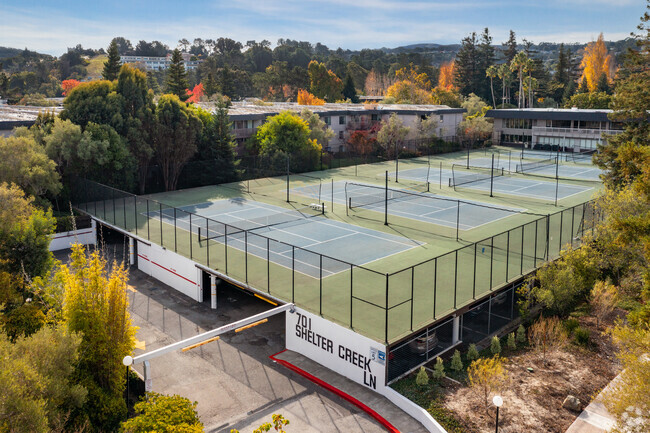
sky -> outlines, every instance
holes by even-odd
[[[480,33],[485,27],[489,28],[496,44],[504,43],[510,29],[515,30],[518,40],[525,38],[533,42],[591,42],[602,32],[606,40],[625,39],[636,27],[645,9],[645,2],[641,0],[460,0],[453,1],[425,0],[145,0],[118,1],[112,0],[0,0],[0,46],[29,49],[58,56],[77,44],[90,48],[106,48],[113,37],[120,36],[130,39],[134,46],[140,40],[158,40],[174,48],[180,39],[229,37],[245,44],[249,40],[269,40],[274,45],[281,38],[323,43],[332,49],[390,48],[417,43],[457,43],[471,32]]]

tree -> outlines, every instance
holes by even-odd
[[[162,175],[166,191],[174,191],[183,166],[190,160],[197,150],[197,140],[202,129],[202,123],[195,113],[175,95],[162,95],[155,110],[155,129],[153,135],[153,146],[155,156],[161,167]]]
[[[542,360],[545,361],[547,354],[562,347],[566,344],[567,338],[565,331],[557,317],[545,318],[542,316],[533,324],[529,327],[529,342],[536,350],[542,354]]]
[[[496,102],[495,98],[494,93],[493,79],[497,77],[498,75],[498,67],[495,65],[491,65],[490,67],[486,69],[486,74],[490,79],[490,87],[493,104],[493,107],[496,108]]]
[[[518,108],[522,108],[522,106],[525,101],[523,90],[523,77],[527,67],[529,60],[525,52],[521,51],[516,54],[514,58],[510,64],[510,70],[514,72],[516,71],[519,81],[518,104]]]
[[[597,40],[587,45],[585,49],[582,61],[580,66],[583,70],[580,80],[586,82],[589,91],[592,92],[597,89],[599,79],[604,75],[608,81],[611,80],[613,67],[613,58],[607,53],[607,49],[604,42],[604,38],[601,32]]]
[[[203,426],[196,411],[197,402],[191,402],[187,398],[176,395],[171,396],[150,392],[145,399],[135,404],[134,408],[136,416],[122,423],[121,430],[126,433],[172,432],[197,433],[203,432]]]
[[[454,89],[455,63],[452,59],[452,61],[444,63],[440,66],[440,69],[438,83],[438,87],[445,90],[450,90]]]
[[[343,83],[340,78],[337,77],[335,73],[327,69],[325,65],[316,61],[311,61],[308,66],[308,70],[310,81],[310,92],[316,96],[316,97],[324,99],[329,102],[334,102],[342,98]]]
[[[275,116],[269,117],[265,123],[257,130],[256,139],[259,146],[260,154],[282,167],[286,165],[287,158],[291,157],[294,162],[293,167],[297,165],[296,160],[303,163],[305,169],[314,168],[322,151],[320,144],[314,139],[310,138],[311,132],[307,122],[297,115],[287,110]]]
[[[74,383],[73,376],[74,367],[79,357],[78,349],[81,338],[61,327],[53,328],[45,327],[28,338],[20,338],[13,344],[4,335],[0,334],[0,403],[0,425],[4,431],[45,432],[66,430],[70,427],[68,420],[70,413],[82,406],[86,397],[85,387]]]
[[[432,138],[436,135],[436,131],[439,125],[437,116],[427,116],[425,117],[416,119],[414,127],[416,131],[419,138],[424,140]]]
[[[475,344],[473,343],[472,342],[469,346],[467,355],[467,359],[471,361],[477,360],[479,358],[479,354]]]
[[[444,365],[442,360],[439,356],[438,358],[437,356],[433,371],[433,377],[438,380],[440,380],[445,377]]]
[[[195,85],[193,89],[189,93],[189,97],[187,101],[189,103],[197,103],[201,101],[205,94],[203,85],[204,84],[200,83],[196,85]]]
[[[120,97],[117,102],[120,115],[115,117],[122,120],[111,124],[125,140],[130,152],[137,161],[139,190],[142,195],[145,191],[145,184],[149,165],[153,155],[153,148],[152,143],[155,124],[153,94],[148,90],[147,77],[143,72],[128,65],[123,65],[118,76],[116,87],[116,92]]]
[[[525,343],[526,339],[526,334],[524,326],[520,324],[516,332],[516,339],[517,343],[521,344]]]
[[[166,91],[177,96],[182,101],[188,100],[187,89],[189,85],[181,52],[177,49],[175,49],[172,54],[171,62],[167,71],[167,76]]]
[[[505,63],[498,67],[498,76],[502,81],[502,110],[507,100],[509,104],[510,98],[509,94],[510,90],[510,86],[512,81],[512,72],[508,63]]]
[[[118,49],[117,43],[114,38],[110,44],[107,50],[108,57],[104,65],[102,75],[103,79],[110,81],[116,80],[121,67],[120,61],[120,57]]]
[[[506,380],[508,376],[504,366],[504,359],[496,355],[494,357],[477,359],[470,364],[467,371],[470,388],[478,394],[484,402],[486,411],[487,411],[489,403],[488,399],[490,394],[495,391],[499,390]]]
[[[503,48],[504,46],[504,51],[505,63],[511,63],[517,53],[517,47],[516,36],[514,31],[510,30],[509,33],[509,40],[502,44]]]
[[[591,291],[590,306],[591,304],[591,313],[597,319],[596,326],[598,327],[600,322],[606,319],[614,310],[618,301],[618,288],[610,283],[602,281],[597,281],[594,285]]]
[[[616,423],[612,431],[619,433],[639,433],[646,432],[650,426],[650,361],[648,357],[650,350],[650,327],[647,323],[641,326],[635,327],[626,326],[620,323],[609,332],[618,347],[617,355],[623,367],[621,374],[606,389],[603,394],[603,402],[609,412],[615,417]]]
[[[228,106],[226,100],[221,100],[216,103],[215,112],[209,113],[197,107],[195,111],[200,118],[203,124],[203,128],[198,143],[198,151],[195,157],[199,160],[210,162],[210,172],[205,174],[210,183],[224,183],[236,180],[238,175],[237,164],[235,149],[236,145],[228,113]]]
[[[60,289],[63,298],[61,316],[69,332],[79,333],[82,337],[79,347],[79,360],[75,367],[75,375],[78,384],[83,385],[88,391],[88,397],[83,407],[83,412],[89,419],[93,427],[98,430],[114,430],[127,413],[123,396],[125,376],[125,371],[122,362],[124,356],[131,353],[134,347],[136,328],[132,327],[128,306],[127,290],[128,272],[124,265],[115,263],[110,268],[106,259],[97,250],[87,255],[83,245],[73,245],[70,265],[62,265],[52,277],[48,285]]]
[[[382,120],[380,129],[377,135],[377,141],[384,149],[387,155],[393,155],[396,159],[398,156],[398,149],[409,132],[409,128],[405,127],[403,123],[395,113],[392,113],[388,120]]]
[[[21,275],[21,280],[25,278],[30,279],[45,275],[50,271],[53,261],[52,255],[49,251],[50,236],[54,231],[55,221],[50,210],[45,211],[33,206],[33,198],[24,195],[23,191],[15,185],[0,183],[0,270]]]
[[[416,384],[419,386],[423,387],[428,385],[429,381],[429,377],[427,372],[423,365],[421,366],[416,377]]]
[[[115,115],[119,113],[122,102],[122,98],[115,91],[116,87],[116,83],[104,80],[99,80],[80,84],[67,94],[63,104],[64,109],[60,116],[63,119],[67,119],[83,128],[90,122],[98,124],[108,124],[120,130],[122,118]]]
[[[512,332],[510,334],[509,332],[507,339],[507,343],[506,343],[509,350],[513,350],[516,349],[516,343],[515,334],[516,333]]]
[[[461,41],[461,47],[458,52],[455,60],[454,77],[454,83],[459,90],[461,94],[478,93],[477,84],[477,78],[479,67],[479,60],[477,50],[477,42],[476,33],[472,33]]]
[[[359,101],[352,76],[349,73],[346,77],[344,85],[342,92],[343,98],[347,100],[349,99],[352,103],[358,103]]]
[[[574,94],[564,105],[565,108],[569,108],[576,107],[580,109],[608,109],[612,103],[612,97],[604,92],[594,91],[594,92]]]
[[[501,350],[501,346],[499,338],[495,336],[491,339],[490,350],[493,355],[497,355],[500,354]]]
[[[457,372],[458,372],[462,371],[463,367],[463,365],[460,352],[457,350],[455,350],[453,355],[451,359],[451,369]]]
[[[300,113],[300,117],[306,122],[310,132],[310,139],[315,140],[321,148],[326,147],[331,139],[334,137],[334,131],[328,127],[324,121],[320,119],[320,116],[306,108],[304,108]]]
[[[61,189],[61,185],[55,162],[48,157],[44,148],[36,143],[31,135],[16,137],[0,138],[0,182],[13,183],[19,186],[28,194],[37,197],[42,197],[47,193],[55,196]]]
[[[81,82],[75,79],[67,79],[69,80],[64,80],[61,82],[61,86],[63,90],[63,96],[67,96],[70,92],[73,89],[78,86]]]
[[[298,105],[309,105],[313,106],[318,105],[325,105],[325,100],[316,97],[307,91],[303,89],[298,91],[297,100]]]
[[[347,145],[349,150],[354,154],[362,157],[366,160],[368,156],[372,153],[375,148],[376,138],[370,135],[370,131],[366,130],[356,130],[351,133],[347,141]]]
[[[133,51],[133,47],[131,43],[128,39],[126,39],[123,37],[116,37],[112,39],[111,44],[115,44],[118,50],[118,54],[121,55],[129,55]]]

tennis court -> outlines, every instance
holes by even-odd
[[[409,250],[421,244],[416,241],[328,219],[318,214],[320,210],[304,209],[290,210],[264,203],[251,201],[239,197],[229,199],[184,206],[177,209],[208,218],[207,228],[191,222],[187,213],[181,216],[172,214],[173,209],[162,210],[162,218],[159,211],[150,212],[148,216],[172,224],[196,234],[202,242],[217,242],[239,250],[315,278],[330,276],[349,269],[349,263],[361,265]],[[321,263],[321,255],[339,259]]]
[[[559,166],[552,164],[529,163],[518,161],[516,168],[516,171],[524,174],[542,176],[555,178],[557,169],[557,174],[559,178],[574,179],[580,180],[597,181],[601,180],[599,176],[604,172],[600,168],[586,165],[582,166],[560,164]]]
[[[409,190],[388,188],[388,214],[418,221],[464,230],[470,230],[508,217],[524,211],[525,209],[506,207],[497,207],[469,200],[460,201],[454,198]],[[337,181],[332,184],[326,182],[321,186],[307,186],[292,188],[292,192],[316,200],[331,201],[333,196],[334,204],[349,205],[351,209],[367,209],[384,214],[385,209],[386,189],[376,185],[342,181]]]

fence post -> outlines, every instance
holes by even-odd
[[[434,266],[433,291],[433,318],[435,321],[436,315],[436,310],[437,280],[437,258],[435,258],[434,261]]]
[[[414,294],[414,266],[412,266],[411,269],[411,301],[410,322],[410,330],[413,331],[413,314]]]
[[[350,328],[353,329],[353,277],[353,264],[350,264]]]
[[[386,277],[385,298],[385,344],[388,345],[388,329],[389,311],[388,307],[389,299],[389,275],[390,274],[386,273]]]

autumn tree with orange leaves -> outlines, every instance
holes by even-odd
[[[438,87],[445,90],[452,90],[455,88],[454,83],[454,79],[455,61],[453,60],[446,63],[441,64],[438,83]]]
[[[196,103],[200,102],[204,95],[205,95],[203,83],[198,83],[190,92],[189,89],[187,91],[190,96],[187,101],[187,102],[192,103]]]
[[[431,85],[428,75],[424,73],[420,73],[412,67],[406,68],[406,67],[396,71],[396,77],[397,81],[388,88],[386,92],[386,97],[394,99],[396,103],[417,104],[432,104]]]
[[[71,90],[78,86],[81,82],[75,79],[69,79],[67,80],[63,80],[61,84],[61,86],[63,90],[63,96],[67,96]]]
[[[580,65],[583,71],[580,81],[586,80],[586,86],[591,93],[597,89],[599,80],[604,75],[610,83],[613,76],[613,69],[614,69],[612,56],[608,52],[604,42],[604,38],[601,32],[597,40],[587,45],[585,49],[582,61]]]
[[[325,105],[325,100],[318,98],[304,89],[299,89],[297,97],[297,101],[298,105]]]

